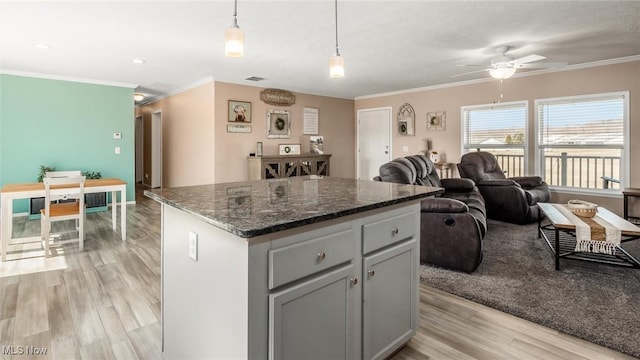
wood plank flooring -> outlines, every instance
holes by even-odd
[[[162,359],[160,347],[160,206],[153,201],[142,197],[138,188],[135,204],[127,208],[128,238],[126,242],[120,241],[119,228],[113,232],[109,212],[88,214],[85,252],[79,252],[75,243],[54,247],[55,255],[47,259],[43,257],[42,247],[35,237],[39,235],[39,221],[29,221],[24,218],[14,218],[14,234],[18,237],[32,237],[9,248],[9,261],[0,264],[0,359]],[[398,360],[421,359],[633,359],[622,354],[428,287],[421,286],[420,325],[418,333],[393,359]],[[46,355],[15,354],[44,348]]]

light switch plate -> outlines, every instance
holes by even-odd
[[[402,149],[403,152],[406,153],[409,151],[409,147],[407,146],[403,146]]]
[[[197,261],[198,253],[198,234],[190,230],[189,235],[189,256],[193,261]]]
[[[120,154],[121,152],[121,148],[119,147],[115,147],[115,154]]]

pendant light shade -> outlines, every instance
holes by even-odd
[[[237,0],[235,0],[234,11],[232,25],[226,29],[224,37],[225,45],[225,55],[228,57],[238,58],[244,56],[244,33],[239,27],[237,23]]]
[[[330,77],[333,78],[340,78],[344,77],[344,59],[341,55],[337,54],[336,54],[330,58]]]
[[[510,67],[498,67],[500,68],[495,68],[490,70],[489,72],[492,77],[496,79],[506,79],[512,77],[516,72],[516,68]]]
[[[335,53],[330,59],[330,69],[329,73],[331,78],[344,78],[344,58],[340,55],[339,51],[338,40],[338,25],[337,4],[337,0],[335,0],[334,4],[335,14],[335,30],[336,40],[335,49]]]

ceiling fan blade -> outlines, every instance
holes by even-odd
[[[512,63],[515,65],[523,64],[540,60],[545,59],[546,57],[534,54],[530,55],[513,60]]]
[[[486,67],[490,65],[485,64],[458,64],[455,66],[462,67]]]
[[[488,71],[491,69],[480,69],[482,70],[477,70],[469,72],[467,72],[450,76],[452,78],[468,75],[470,74],[482,72]]]
[[[555,62],[553,63],[547,62],[543,63],[527,64],[521,64],[514,66],[517,68],[529,68],[533,69],[538,68],[555,68],[564,67],[568,65],[568,63],[566,62]]]

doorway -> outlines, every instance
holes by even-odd
[[[391,137],[392,111],[391,107],[386,107],[382,108],[364,109],[357,111],[357,178],[360,180],[370,180],[379,175],[379,167],[383,164],[389,162],[391,158]]]
[[[162,187],[162,111],[160,110],[152,113],[151,122],[151,180],[150,187],[155,188]]]
[[[144,140],[144,133],[143,116],[141,115],[135,118],[135,179],[136,183],[142,183],[143,181],[144,167],[143,169],[144,159],[144,146],[143,148]]]

